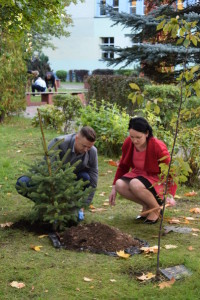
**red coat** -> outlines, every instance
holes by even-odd
[[[162,141],[153,137],[148,140],[146,151],[146,154],[144,168],[148,175],[152,175],[159,174],[160,172],[159,163],[164,163],[169,164],[170,160],[170,155],[166,145]],[[122,147],[122,156],[114,178],[113,185],[115,185],[116,180],[120,178],[125,174],[131,169],[134,168],[133,161],[134,145],[132,142],[130,137],[128,137],[124,142],[124,143]],[[177,187],[174,183],[170,187],[170,192],[174,197]],[[165,157],[166,155],[166,160],[158,161],[162,158]]]

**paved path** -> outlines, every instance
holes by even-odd
[[[33,118],[37,113],[37,108],[40,106],[30,106],[28,107],[27,105],[25,112],[23,114],[24,117],[29,118]]]

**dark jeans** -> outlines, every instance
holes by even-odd
[[[27,176],[22,176],[18,178],[16,184],[16,188],[17,192],[25,197],[30,198],[28,199],[32,200],[31,198],[26,195],[28,194],[22,194],[20,189],[18,188],[23,186],[21,185],[24,184],[28,187],[31,187],[30,182],[30,178]],[[83,171],[76,174],[77,176],[77,180],[83,179],[81,180],[85,181],[90,181],[90,177],[88,173]],[[85,189],[89,187],[90,185],[90,183],[89,183],[83,188]]]
[[[45,92],[45,89],[47,89],[36,84],[32,84],[32,92],[34,93],[36,89],[38,92]]]

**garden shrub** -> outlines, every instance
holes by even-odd
[[[81,113],[80,120],[76,123],[82,126],[87,125],[92,127],[96,131],[97,137],[95,144],[97,148],[99,153],[106,155],[110,157],[120,155],[121,151],[121,147],[124,141],[128,134],[128,130],[129,116],[124,109],[120,110],[120,108],[115,104],[113,105],[102,100],[100,106],[97,106],[96,100],[92,100],[89,105],[81,109]]]
[[[147,78],[141,77],[142,78],[136,77],[130,77],[119,75],[120,76],[92,75],[87,78],[88,88],[87,100],[94,99],[99,102],[103,99],[108,102],[112,103],[116,103],[117,105],[126,109],[126,112],[132,115],[135,108],[132,103],[128,98],[128,96],[131,92],[130,83],[136,83],[141,89],[143,92],[145,84],[151,84]]]
[[[144,88],[144,92],[146,101],[152,101],[152,100],[156,101],[156,99],[162,99],[162,101],[160,105],[159,104],[160,110],[160,111],[159,115],[162,121],[162,124],[166,130],[169,128],[171,119],[172,119],[172,111],[177,113],[180,99],[180,91],[178,87],[174,85],[146,85]]]
[[[139,70],[135,69],[117,69],[119,70],[114,70],[114,75],[118,75],[131,76],[139,76]]]
[[[74,76],[73,70],[69,70],[69,81],[72,82],[73,82]]]
[[[78,96],[74,96],[69,94],[64,94],[66,95],[56,95],[53,97],[53,101],[55,106],[60,108],[61,109],[63,114],[64,114],[65,122],[64,131],[65,133],[69,133],[71,129],[71,123],[74,119],[79,117],[82,104],[79,97]]]
[[[56,75],[61,81],[65,82],[66,80],[67,75],[67,71],[63,70],[58,70],[57,72],[56,70]]]
[[[53,99],[54,105],[47,105],[40,107],[40,112],[44,128],[50,129],[54,128],[54,129],[68,133],[71,131],[71,124],[74,119],[80,115],[80,111],[82,104],[78,96],[74,96],[69,94],[64,94],[66,95],[57,95],[53,97]],[[32,122],[33,126],[38,126],[39,124],[39,119],[37,115],[33,118]]]
[[[84,77],[87,76],[88,76],[89,72],[89,70],[74,70],[75,81],[78,82],[82,82],[84,81]]]
[[[63,125],[65,121],[65,117],[63,112],[57,107],[56,107],[53,105],[47,105],[39,107],[42,123],[45,129],[55,129],[59,131],[62,131]],[[39,126],[39,118],[37,114],[32,120],[32,125],[36,127]]]
[[[92,71],[92,75],[113,75],[114,74],[114,70],[110,69],[96,69]]]

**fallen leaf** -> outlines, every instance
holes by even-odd
[[[39,252],[41,249],[40,248],[44,247],[42,246],[36,246],[32,245],[29,247],[35,251]]]
[[[14,281],[10,283],[10,286],[13,287],[20,289],[25,287],[25,284],[22,282],[20,282]]]
[[[114,279],[110,279],[110,282],[116,282],[116,280]]]
[[[194,192],[194,190],[191,192],[185,193],[184,196],[190,197],[198,195],[197,194],[197,192]]]
[[[116,253],[119,257],[127,259],[130,257],[130,254],[125,253],[124,250],[119,250],[121,251],[116,251]]]
[[[91,209],[95,209],[95,206],[91,205],[88,207]]]
[[[103,192],[98,195],[100,196],[105,196],[105,194],[107,193]]]
[[[42,235],[38,236],[38,238],[41,238],[48,237],[48,235]]]
[[[8,222],[0,224],[1,229],[2,228],[9,227],[14,223],[12,222]]]
[[[119,162],[111,160],[110,161],[109,159],[108,164],[112,166],[116,166],[117,167],[119,163]]]
[[[151,247],[141,247],[140,250],[143,251],[145,252],[143,253],[157,253],[158,251],[158,246],[153,246]]]
[[[184,224],[190,224],[189,220],[185,218],[185,221],[181,223]]]
[[[99,212],[106,211],[108,209],[102,208],[96,208],[94,209],[90,209],[91,212]]]
[[[190,209],[190,212],[198,214],[200,213],[200,208],[196,208],[198,207]]]
[[[160,283],[158,286],[160,287],[160,289],[168,288],[172,288],[171,287],[174,283],[175,282],[175,278],[173,276],[170,281]]]
[[[138,280],[143,281],[149,280],[155,277],[156,276],[152,273],[150,273],[144,274],[143,272],[143,275],[139,277],[137,277]]]
[[[198,236],[199,235],[195,233],[191,234],[194,236]]]
[[[109,206],[109,203],[108,202],[104,202],[103,205],[104,206]]]
[[[191,217],[185,217],[186,220],[190,220],[191,221],[196,219],[192,217]]]
[[[174,249],[178,247],[175,245],[165,245],[164,248],[168,250],[169,249]]]
[[[200,230],[200,229],[196,228],[192,228],[192,231],[195,232],[199,232]]]
[[[189,251],[193,251],[195,249],[191,246],[189,246],[188,249]]]
[[[174,198],[178,199],[182,199],[181,198],[179,195],[175,195]]]
[[[15,152],[19,153],[23,151],[22,150],[18,150]]]
[[[85,282],[90,282],[94,279],[87,278],[89,277],[85,277],[83,278]]]
[[[174,218],[173,220],[173,218],[168,221],[170,224],[179,224],[180,222],[180,220]]]
[[[107,173],[112,173],[113,171],[112,170],[108,170]]]

